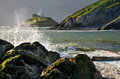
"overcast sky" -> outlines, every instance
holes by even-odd
[[[43,11],[45,16],[54,17],[52,18],[59,22],[63,20],[64,18],[78,10],[94,2],[99,1],[97,0],[0,0],[0,25],[10,25],[14,23],[15,19],[14,20],[15,16],[15,12],[20,13],[22,9],[23,12],[21,13],[23,13],[27,16],[25,17],[31,17],[33,13],[38,13],[41,8],[42,10]]]

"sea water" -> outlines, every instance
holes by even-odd
[[[25,27],[19,26],[21,27],[11,26],[0,26],[0,39],[2,39],[10,42],[16,46],[24,42],[32,42],[37,41],[41,43],[43,45],[50,51],[56,51],[61,55],[59,56],[68,58],[73,57],[77,54],[86,54],[91,58],[94,56],[105,56],[109,57],[114,56],[120,56],[120,31],[112,31],[114,30],[106,31],[97,31],[91,30],[93,31],[70,30],[48,30],[48,27]],[[108,77],[113,78],[120,79],[120,61],[115,61],[111,62],[107,61],[105,62],[95,62],[93,63],[97,66],[96,67],[101,73],[104,77]]]

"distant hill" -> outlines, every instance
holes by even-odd
[[[60,24],[59,26],[56,26],[52,28],[54,29],[67,30],[72,29],[76,29],[85,30],[83,29],[94,30],[92,29],[96,30],[101,29],[105,30],[102,27],[109,23],[110,22],[116,19],[120,16],[120,0],[100,0],[82,9],[77,11],[63,20]],[[110,27],[112,28],[108,28],[111,29],[114,27]],[[114,26],[115,29],[116,26]]]
[[[56,26],[58,23],[50,17],[40,17],[39,15],[35,14],[33,14],[32,18],[30,18],[24,21],[29,24],[31,25],[29,26],[37,26],[41,27],[42,26],[47,26],[45,27],[50,26]]]

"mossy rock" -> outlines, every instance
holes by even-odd
[[[57,69],[53,69],[50,73],[45,76],[46,77],[42,79],[44,79],[66,79],[64,74]],[[40,79],[41,79],[43,78],[41,77]]]
[[[88,56],[83,54],[84,55],[77,55],[74,59],[74,71],[73,69],[74,76],[73,74],[74,78],[75,79],[95,79],[93,74],[95,74],[96,68],[95,70],[95,66],[92,61]]]
[[[51,65],[42,72],[41,77],[40,79],[57,79],[57,75],[58,77],[58,79],[63,79],[61,78],[66,79],[102,79],[102,75],[99,73],[95,67],[95,66],[92,61],[88,56],[83,54],[80,54],[78,55],[73,58],[68,59],[64,58],[62,58],[58,60]]]
[[[0,64],[2,61],[1,62],[2,58],[6,52],[15,47],[11,44],[11,43],[4,40],[0,39]]]
[[[7,52],[6,53],[2,59],[2,63],[0,65],[0,71],[4,70],[4,69],[6,65],[6,64],[10,63],[15,64],[19,64],[21,63],[17,61],[19,61],[20,54],[17,52],[19,51],[11,50]]]
[[[56,60],[60,58],[60,55],[56,52],[49,51],[42,45],[38,42],[28,43],[30,42],[26,43],[23,43],[18,46],[15,47],[14,50],[17,50],[25,53],[21,54],[23,53],[20,54],[24,57],[22,58],[26,58],[23,60],[29,60],[29,61],[26,61],[30,63],[31,62],[32,64],[31,60],[30,62],[31,58],[35,60],[36,62],[36,60],[39,61],[44,64],[49,65],[56,61]]]
[[[73,64],[69,61],[69,59],[62,58],[57,60],[56,62],[53,63],[52,65],[50,65],[46,70],[42,72],[41,76],[43,79],[46,79],[46,77],[48,77],[48,75],[53,77],[53,79],[55,78],[56,79],[56,76],[52,74],[62,74],[63,73],[64,74],[64,78],[67,78],[69,75],[72,75],[71,71],[72,71],[72,66]],[[60,73],[55,73],[54,69],[57,69],[57,71],[59,71]],[[50,79],[50,78],[47,78],[47,79]],[[63,72],[61,73],[61,72]]]
[[[5,74],[5,73],[0,71],[0,79],[8,79],[7,74]]]

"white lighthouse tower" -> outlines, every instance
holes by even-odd
[[[41,8],[38,15],[40,15],[40,17],[44,17],[44,12],[43,14],[42,10]]]

